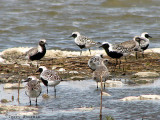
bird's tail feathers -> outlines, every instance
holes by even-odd
[[[26,53],[22,55],[17,58],[17,59],[21,59],[26,60],[27,58]]]

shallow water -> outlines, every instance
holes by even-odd
[[[96,90],[96,82],[92,80],[85,80],[81,81],[66,81],[62,82],[56,87],[57,89],[57,95],[55,99],[54,94],[54,90],[50,86],[49,90],[49,94],[50,98],[48,99],[43,99],[41,95],[38,99],[38,106],[39,110],[37,115],[34,115],[39,117],[39,119],[43,120],[47,119],[64,120],[68,119],[73,120],[86,120],[91,119],[95,120],[99,119],[100,90]],[[159,110],[160,106],[160,102],[159,100],[141,101],[127,101],[129,102],[120,101],[121,98],[129,96],[136,96],[144,94],[159,94],[160,88],[160,78],[153,83],[144,85],[130,85],[124,84],[124,86],[116,88],[107,88],[105,91],[109,93],[112,96],[103,96],[103,118],[104,118],[108,115],[113,117],[116,120],[142,120],[143,117],[144,119],[145,120],[155,120],[160,119]],[[9,99],[12,95],[15,96],[15,100],[12,102],[6,104],[17,105],[18,105],[18,102],[16,101],[17,97],[17,90],[3,90],[3,84],[1,84],[0,87],[0,95],[1,93],[0,99],[5,98]],[[28,97],[24,94],[24,89],[20,89],[20,105],[24,106],[28,106],[29,102]],[[17,112],[9,112],[9,114],[5,116],[1,115],[0,119],[9,119],[10,116],[17,116],[17,114]],[[42,84],[43,90],[42,94],[46,93],[46,87]],[[93,109],[84,110],[78,109],[84,107],[91,108]],[[36,101],[32,100],[32,106],[34,106]],[[21,117],[18,119],[23,119],[23,116],[19,116],[17,117]]]
[[[40,38],[46,38],[48,43],[47,49],[80,50],[75,44],[72,38],[69,37],[73,31],[78,31],[96,41],[120,42],[131,39],[134,35],[139,35],[143,32],[148,32],[152,36],[151,43],[150,47],[159,47],[159,42],[160,10],[160,1],[158,0],[120,0],[94,0],[94,2],[91,0],[54,0],[36,0],[32,1],[24,0],[0,0],[0,19],[1,17],[0,26],[0,51],[1,51],[7,48],[23,46],[32,47],[36,45]]]

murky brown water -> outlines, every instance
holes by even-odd
[[[46,38],[49,44],[47,47],[49,49],[59,49],[76,50],[80,50],[74,43],[73,39],[69,38],[69,37],[73,31],[78,31],[87,36],[94,39],[95,41],[99,41],[118,42],[131,39],[134,35],[140,35],[143,31],[150,33],[152,37],[150,47],[159,47],[159,42],[160,10],[160,1],[158,0],[100,0],[94,0],[94,2],[91,0],[53,0],[36,0],[32,1],[24,0],[0,0],[0,44],[0,49],[1,51],[9,47],[29,46],[35,46],[40,38]]]

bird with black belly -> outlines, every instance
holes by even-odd
[[[100,44],[100,42],[96,42],[89,38],[80,34],[79,32],[73,32],[71,36],[69,37],[72,37],[76,40],[74,40],[77,46],[79,46],[80,50],[81,48],[80,56],[82,53],[82,49],[86,48],[90,49],[89,50],[91,56],[91,53],[90,48]]]
[[[44,66],[40,66],[37,71],[38,72],[40,72],[40,78],[45,86],[47,87],[47,95],[48,93],[48,86],[53,86],[54,87],[55,97],[56,95],[56,88],[55,87],[62,81],[63,81],[61,77],[59,76],[58,72],[57,72],[53,70],[49,70]]]

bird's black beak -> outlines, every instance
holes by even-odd
[[[152,38],[152,36],[148,35],[149,38]]]
[[[102,48],[104,46],[100,45],[99,48]]]
[[[44,70],[41,68],[37,68],[39,69],[35,72],[40,72],[40,73]]]
[[[99,55],[102,57],[100,58],[104,58],[103,54]]]
[[[68,37],[70,38],[74,36],[72,36],[72,35]]]
[[[145,37],[148,38],[153,38],[148,34],[146,34]]]
[[[111,65],[112,63],[113,62],[107,61],[106,62]]]
[[[28,82],[29,80],[29,78],[25,79],[23,79],[22,82]]]
[[[36,72],[36,73],[41,71],[39,70],[39,68]]]

